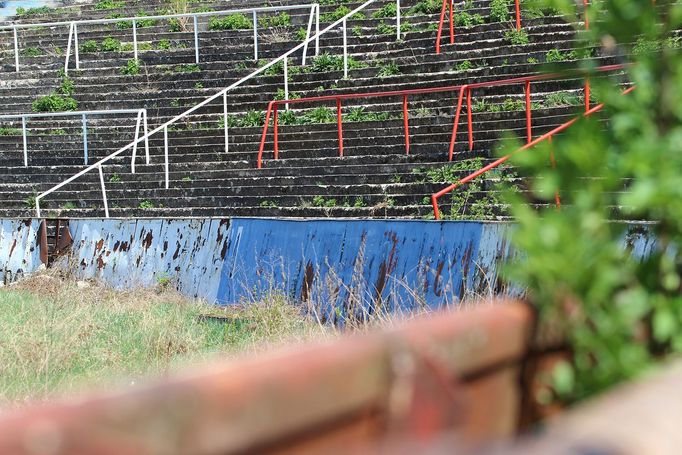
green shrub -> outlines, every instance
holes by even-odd
[[[377,74],[378,77],[387,77],[396,75],[401,74],[400,69],[395,62],[389,62],[381,65]]]
[[[336,116],[335,112],[331,109],[324,107],[318,107],[307,112],[303,117],[306,123],[332,123],[336,121]]]
[[[171,44],[170,40],[166,39],[162,39],[156,44],[156,48],[160,50],[167,50],[171,48]]]
[[[459,26],[467,27],[471,27],[471,26],[483,24],[485,22],[483,17],[479,14],[470,14],[466,12],[462,12],[455,15],[455,24]]]
[[[36,57],[44,55],[44,53],[40,48],[34,47],[27,47],[21,52],[23,56],[32,57]]]
[[[0,127],[0,136],[15,136],[22,135],[23,133],[22,129],[18,128]]]
[[[442,7],[442,2],[437,0],[422,0],[414,6],[408,10],[407,15],[413,15],[422,14],[427,15],[434,14],[440,12]]]
[[[76,100],[68,96],[66,96],[56,93],[52,93],[52,94],[38,98],[32,104],[32,112],[57,112],[74,111],[78,109],[78,104]]]
[[[515,45],[524,45],[529,43],[529,37],[526,31],[522,30],[510,29],[505,32],[504,37],[510,44]]]
[[[121,42],[114,38],[110,37],[106,37],[101,41],[100,46],[101,50],[107,52],[117,52],[121,50]]]
[[[281,27],[291,25],[291,18],[289,14],[285,12],[282,12],[276,15],[259,17],[258,22],[260,28]]]
[[[152,202],[148,200],[144,200],[139,203],[138,208],[143,209],[151,209],[155,207],[153,203],[154,202]]]
[[[390,2],[385,5],[381,8],[373,13],[371,17],[375,19],[388,18],[395,18],[397,15],[397,10],[395,2]]]
[[[81,52],[95,52],[99,51],[99,47],[98,43],[94,40],[88,40],[81,44],[80,49]]]
[[[546,55],[545,60],[548,63],[560,62],[573,59],[575,58],[575,53],[572,51],[568,52],[562,52],[555,48],[549,51]]]
[[[46,6],[40,7],[34,7],[26,9],[27,8],[19,7],[16,10],[17,16],[32,16],[48,14],[52,12],[54,9]]]
[[[144,11],[139,11],[136,16],[137,17],[142,18],[140,19],[136,19],[136,23],[137,27],[141,28],[146,27],[151,27],[157,25],[158,21],[154,19],[146,19],[144,18],[151,15]]]
[[[510,20],[510,15],[509,11],[510,1],[508,0],[492,0],[490,3],[490,17],[489,15],[490,22],[506,22]]]
[[[550,107],[567,106],[580,104],[578,97],[574,93],[566,92],[554,92],[547,95],[544,102],[545,106]]]
[[[201,68],[196,64],[182,64],[175,67],[175,72],[182,73],[191,73],[200,72]]]
[[[252,21],[242,14],[232,14],[222,17],[212,17],[209,21],[209,30],[247,30],[252,29]]]
[[[125,7],[125,2],[121,1],[109,0],[100,0],[99,2],[95,4],[95,9],[98,10],[105,10],[123,8]]]
[[[334,22],[348,15],[352,10],[346,6],[342,5],[335,9],[334,11],[325,13],[320,16],[320,20],[323,22]],[[365,19],[366,16],[362,13],[359,12],[350,17],[351,20],[358,20]]]
[[[120,73],[126,75],[135,75],[139,74],[140,70],[140,64],[138,60],[136,59],[131,59],[127,61],[126,65],[119,70]]]

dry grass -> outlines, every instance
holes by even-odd
[[[0,386],[0,405],[5,407],[18,405],[28,400],[46,399],[54,395],[74,392],[86,387],[100,386],[104,383],[133,384],[144,376],[165,374],[189,362],[202,362],[214,357],[256,351],[289,342],[334,337],[335,330],[304,317],[282,297],[275,295],[244,307],[221,309],[187,299],[174,291],[157,289],[114,290],[98,283],[91,283],[86,287],[79,287],[75,281],[62,279],[54,274],[40,274],[0,291]]]

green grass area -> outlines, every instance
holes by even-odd
[[[256,350],[286,341],[326,337],[334,331],[304,317],[280,295],[237,308],[223,309],[188,300],[176,293],[161,288],[166,281],[162,280],[159,289],[146,290],[118,291],[96,284],[80,289],[75,282],[48,275],[42,275],[24,281],[8,290],[0,290],[0,328],[0,405],[13,406],[29,400],[45,399],[56,394],[76,392],[85,387],[101,386],[105,384],[131,384],[146,376],[162,374],[188,363],[208,360],[220,355]]]

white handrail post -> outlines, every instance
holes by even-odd
[[[166,125],[163,130],[164,132],[164,150],[165,172],[165,188],[168,189],[169,187],[169,170],[168,147],[168,126]]]
[[[28,162],[27,141],[27,131],[26,118],[24,115],[22,118],[22,128],[23,144],[24,166],[24,167],[28,167]]]
[[[343,60],[344,78],[347,79],[348,77],[348,62],[347,39],[347,33],[346,20],[345,18],[342,22],[343,34]]]
[[[36,217],[38,217],[39,218],[41,213],[39,200],[39,196],[37,196],[35,200],[36,208]]]
[[[137,37],[136,24],[136,20],[133,19],[132,22],[133,43],[134,53],[134,58],[137,62],[138,58],[138,48]]]
[[[308,46],[310,39],[310,35],[312,27],[313,18],[315,11],[315,7],[314,3],[311,7],[311,9],[307,29],[306,37],[302,55],[302,61],[301,65],[305,67]]]
[[[19,65],[19,57],[18,40],[18,36],[17,27],[13,27],[14,46],[15,56],[15,68],[16,72],[20,72]]]
[[[143,120],[144,136],[145,144],[146,164],[149,165],[150,163],[149,142],[148,127],[147,115],[147,111],[148,110],[144,109],[142,110],[143,114]]]
[[[87,126],[87,119],[86,114],[82,114],[82,130],[83,134],[84,156],[84,164],[87,165],[89,160],[88,153],[88,147]]]
[[[65,62],[64,71],[66,75],[68,72],[68,65],[70,57],[71,50],[71,46],[73,34],[74,23],[72,22],[70,25],[69,29],[69,33],[67,45]]]
[[[102,166],[101,163],[98,167],[99,174],[102,194],[105,213],[105,217],[109,219],[109,212],[108,203],[105,186],[104,178],[103,173]]]
[[[288,59],[286,56],[283,60],[283,65],[284,87],[284,99],[289,99],[288,80]],[[289,111],[289,105],[287,102],[285,105],[285,109]]]
[[[225,149],[225,153],[228,153],[229,144],[228,139],[228,125],[227,102],[227,90],[225,90],[223,94],[223,107],[224,131]]]
[[[135,132],[133,147],[131,162],[131,173],[135,175],[135,164],[137,152],[139,136],[140,129],[142,117],[142,111],[139,111],[137,116]]]
[[[396,35],[397,33],[396,39],[397,41],[401,39],[401,30],[400,32],[401,24],[401,11],[400,0],[396,0],[396,30],[397,28]]]
[[[254,49],[254,60],[258,61],[258,30],[257,15],[257,11],[253,9],[252,13],[253,21],[253,27]]]
[[[199,48],[198,27],[198,16],[194,15],[193,17],[194,25],[194,30],[195,52],[195,60],[196,64],[199,64]]]
[[[315,45],[315,56],[319,55],[319,37],[320,29],[319,25],[320,21],[320,7],[318,3],[316,7],[317,12],[316,17],[316,24]]]
[[[78,28],[77,23],[74,23],[74,52],[76,63],[76,69],[79,70],[80,68],[79,50],[78,37]]]

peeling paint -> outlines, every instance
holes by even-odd
[[[39,239],[40,225],[40,220],[17,220],[10,219],[6,220],[0,220],[0,284],[5,285],[12,283],[26,274],[30,273],[37,269],[42,263],[40,259],[40,249],[36,247]]]

